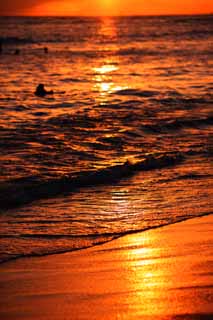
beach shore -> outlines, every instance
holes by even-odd
[[[63,254],[42,257],[26,258],[8,262],[0,266],[0,285],[1,289],[0,310],[0,319],[4,320],[23,319],[50,320],[79,319],[165,319],[213,319],[213,215],[201,217],[157,229],[126,236],[105,244],[84,250]]]

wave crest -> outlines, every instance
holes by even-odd
[[[83,171],[73,177],[66,176],[59,179],[53,179],[45,181],[41,181],[36,177],[20,178],[9,181],[6,186],[1,186],[0,205],[1,209],[8,209],[12,207],[20,206],[31,202],[35,200],[53,197],[62,194],[75,191],[76,189],[102,184],[110,184],[115,183],[122,179],[133,175],[138,171],[145,170],[149,170],[161,168],[174,165],[180,162],[185,158],[181,153],[172,153],[170,154],[150,155],[141,161],[134,163],[127,161],[125,163],[109,167],[95,171]]]

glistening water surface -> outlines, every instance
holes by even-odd
[[[2,50],[0,57],[0,76],[1,80],[0,95],[0,152],[1,262],[19,256],[59,252],[82,248],[110,240],[123,234],[155,227],[200,215],[212,213],[212,91],[213,85],[212,68],[212,24],[212,16],[171,17],[70,18],[0,18]],[[33,94],[38,83],[44,83],[46,88],[54,90],[54,94],[39,98]],[[15,54],[16,49],[20,50],[20,54]]]

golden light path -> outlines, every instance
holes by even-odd
[[[100,97],[100,102],[106,102],[107,96],[112,93],[118,90],[125,89],[120,86],[114,83],[113,78],[113,73],[119,70],[119,64],[118,57],[114,56],[113,58],[103,58],[102,60],[98,60],[98,65],[92,68],[93,73],[95,74],[94,79],[94,89],[99,91]],[[117,30],[114,24],[114,21],[110,18],[102,18],[101,21],[100,27],[98,32],[101,37],[106,38],[117,38]],[[106,51],[115,51],[119,49],[117,45],[118,44],[110,45],[105,44],[104,49]],[[104,0],[104,3],[108,2],[112,3],[112,0]]]
[[[113,93],[114,91],[119,90],[122,88],[120,87],[115,85],[110,74],[110,73],[119,69],[118,67],[112,64],[111,65],[111,61],[105,61],[105,62],[102,66],[98,67],[94,67],[93,70],[95,73],[94,81],[95,81],[94,89],[99,91],[102,102],[106,101],[105,100],[104,98],[109,94]]]

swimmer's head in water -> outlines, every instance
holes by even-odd
[[[46,93],[46,91],[44,87],[44,84],[39,84],[36,89],[35,94],[39,96],[44,96]]]
[[[44,90],[44,84],[40,84],[37,86],[37,90]]]
[[[44,86],[44,84],[39,84],[36,89],[35,94],[35,95],[40,96],[44,96],[48,94],[52,94],[54,93],[53,90],[49,91],[46,90]]]

